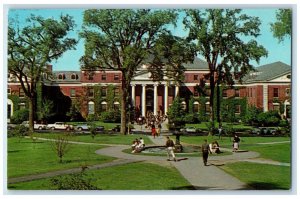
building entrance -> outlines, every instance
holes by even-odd
[[[153,89],[151,88],[147,88],[146,91],[146,113],[151,112],[153,113],[154,111],[154,96]]]

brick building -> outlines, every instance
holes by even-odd
[[[54,88],[67,100],[58,110],[68,110],[75,101],[80,104],[82,117],[86,117],[91,114],[95,114],[107,110],[111,107],[118,109],[120,105],[119,95],[122,75],[120,71],[104,70],[88,71],[83,69],[80,71],[52,71],[53,75],[49,78],[45,73],[43,76],[43,94],[48,95],[53,98],[55,94],[51,94]],[[198,92],[196,88],[201,78],[209,72],[207,63],[196,57],[193,63],[185,64],[184,80],[182,84],[177,84],[171,79],[166,78],[162,81],[158,82],[151,81],[150,75],[145,65],[141,66],[131,82],[131,89],[130,93],[132,105],[140,115],[144,116],[150,111],[155,114],[166,114],[176,95],[179,95],[183,100],[183,106],[188,109],[190,99],[193,98],[193,111],[197,112],[203,107],[207,113],[209,110],[209,103],[208,96],[203,96]],[[290,107],[291,67],[281,62],[276,62],[258,67],[256,71],[249,74],[242,80],[243,84],[235,84],[233,88],[222,88],[222,99],[246,99],[247,104],[263,109],[264,111],[275,110],[279,110],[282,105],[284,108],[284,116],[288,115],[286,110]],[[15,95],[22,99],[25,95],[16,79],[8,74],[8,119],[12,116],[15,111],[25,107],[27,103],[19,101],[17,105],[11,100],[10,96]],[[240,114],[241,108],[239,104],[235,104],[235,114]],[[201,97],[205,99],[203,105],[199,100]]]

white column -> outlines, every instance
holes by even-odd
[[[132,89],[132,93],[130,94],[132,94],[131,99],[132,97],[132,105],[135,107],[136,106],[135,101],[135,86],[137,85],[131,85]]]
[[[166,114],[168,110],[168,85],[165,85],[164,96],[164,113]]]
[[[156,114],[157,116],[157,89],[158,85],[156,84],[152,85],[154,86],[154,112],[153,110],[155,116]]]
[[[142,85],[142,100],[141,98],[142,102],[142,116],[145,117],[146,115],[146,85]]]
[[[179,86],[177,84],[175,87],[175,98],[178,94],[179,90]]]

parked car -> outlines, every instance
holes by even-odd
[[[98,126],[95,128],[96,132],[104,132],[105,128],[104,126]]]
[[[74,126],[72,125],[67,124],[63,122],[56,122],[53,124],[49,124],[47,125],[47,129],[56,130],[74,130]]]
[[[34,123],[34,129],[37,130],[42,130],[46,129],[46,125],[44,124],[38,124],[35,120]],[[24,121],[20,124],[22,125],[28,128],[29,128],[29,121]]]
[[[259,128],[254,128],[251,133],[251,134],[263,136],[269,136],[273,135],[273,136],[278,134],[278,129],[274,127],[257,127]]]
[[[180,132],[185,133],[199,133],[200,131],[200,130],[194,127],[187,127],[180,129]]]
[[[8,130],[12,130],[18,125],[15,124],[7,123],[7,128]]]
[[[86,131],[90,130],[90,126],[86,124],[80,124],[76,126],[75,125],[75,130],[82,131]]]

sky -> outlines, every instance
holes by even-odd
[[[254,66],[258,66],[275,62],[280,61],[289,65],[291,65],[291,38],[285,38],[284,42],[280,42],[275,38],[274,38],[270,29],[270,24],[276,21],[276,8],[268,8],[251,8],[243,9],[243,12],[251,16],[255,16],[259,17],[262,23],[260,27],[261,31],[261,35],[256,38],[258,44],[263,45],[267,49],[268,53],[268,57],[262,57],[259,63],[251,62]],[[21,23],[25,23],[25,19],[32,14],[41,16],[45,18],[53,18],[57,19],[62,14],[67,14],[73,17],[75,21],[76,26],[73,32],[70,33],[69,36],[78,39],[78,33],[81,31],[83,16],[84,9],[77,8],[75,9],[69,9],[66,8],[62,9],[10,9],[8,13],[8,19],[18,19]],[[81,39],[77,45],[75,50],[70,50],[64,53],[62,57],[57,60],[52,62],[53,70],[58,71],[68,71],[73,70],[77,71],[80,70],[80,66],[79,61],[80,57],[84,54],[84,41]],[[188,33],[185,31],[180,19],[179,18],[177,27],[173,30],[173,34],[180,36],[184,36]]]

